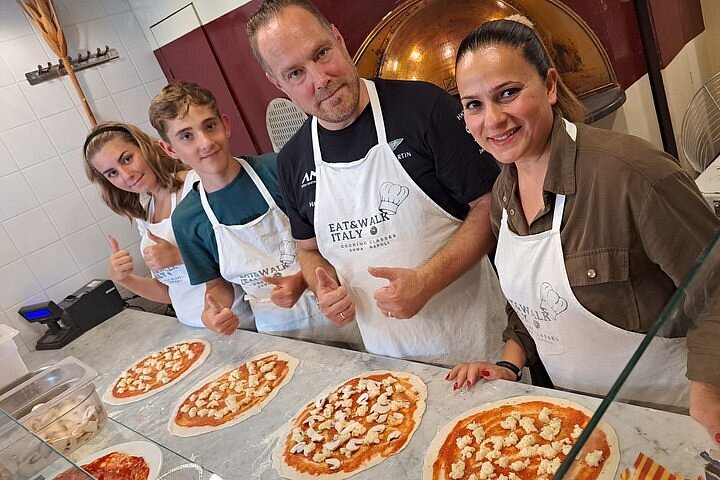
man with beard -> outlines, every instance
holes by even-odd
[[[505,302],[487,255],[493,244],[489,221],[490,191],[499,170],[493,158],[479,150],[465,130],[459,102],[431,83],[360,79],[340,33],[308,0],[266,0],[248,22],[247,29],[253,51],[270,81],[311,116],[279,154],[278,167],[282,193],[294,236],[299,242],[299,259],[306,279],[327,318],[339,325],[357,320],[368,352],[447,365],[470,356],[499,353]]]

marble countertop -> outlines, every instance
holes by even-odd
[[[173,318],[134,310],[125,310],[59,350],[30,352],[24,358],[28,368],[33,369],[72,355],[98,370],[100,376],[95,383],[100,396],[119,374],[136,360],[147,354],[177,341],[193,338],[204,338],[212,343],[212,352],[206,363],[176,385],[144,401],[121,406],[106,406],[110,417],[156,442],[200,464],[227,479],[279,479],[271,464],[270,455],[274,447],[273,434],[305,404],[325,388],[339,384],[348,378],[372,370],[385,369],[411,372],[418,376],[428,385],[427,409],[420,426],[406,449],[378,465],[353,477],[359,479],[417,480],[421,478],[421,469],[426,449],[435,435],[447,422],[461,413],[484,403],[518,395],[548,395],[568,399],[594,410],[601,401],[594,398],[506,381],[482,382],[467,390],[453,391],[450,383],[444,380],[448,369],[239,330],[231,337],[220,336],[210,331],[183,326]],[[257,354],[274,350],[283,351],[301,360],[293,378],[259,414],[235,426],[204,435],[186,438],[174,437],[167,431],[167,423],[173,407],[184,393],[197,382],[220,367],[236,365]],[[704,464],[697,453],[713,447],[711,438],[691,417],[617,403],[609,409],[605,418],[617,431],[621,452],[620,471],[633,463],[641,451],[674,472],[689,476],[702,475]]]

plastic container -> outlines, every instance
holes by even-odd
[[[0,408],[17,420],[63,454],[68,454],[97,434],[107,424],[107,414],[92,382],[99,375],[95,370],[73,357],[67,357],[14,388],[0,397]]]
[[[4,387],[23,375],[29,372],[18,352],[17,347],[13,339],[19,332],[16,330],[4,324],[0,324],[0,365],[3,365],[0,369],[0,388]]]

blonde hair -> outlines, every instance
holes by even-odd
[[[92,159],[105,145],[112,141],[119,140],[136,145],[150,168],[157,178],[162,188],[174,192],[181,188],[183,182],[176,177],[177,172],[189,170],[189,167],[174,159],[162,150],[157,141],[135,126],[121,122],[106,122],[96,126],[87,136],[84,148],[85,172],[90,181],[98,185],[104,201],[113,212],[128,217],[131,221],[133,218],[148,219],[148,207],[142,204],[140,194],[123,190],[115,186],[100,172],[92,164]]]

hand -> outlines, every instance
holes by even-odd
[[[127,279],[133,272],[133,259],[129,252],[124,249],[120,249],[117,241],[113,236],[109,235],[107,236],[111,249],[111,255],[109,258],[109,275],[111,279],[116,282],[121,282]]]
[[[149,239],[156,243],[143,249],[143,259],[150,270],[156,271],[176,265],[182,264],[183,262],[177,247],[165,239],[157,236],[148,230],[147,233]]]
[[[307,287],[301,272],[299,272],[293,275],[277,277],[262,276],[262,280],[274,286],[270,298],[272,302],[278,306],[285,308],[290,308],[294,306],[297,301],[303,294]]]
[[[368,271],[372,276],[389,280],[390,284],[375,291],[374,295],[378,308],[388,316],[400,319],[408,319],[416,315],[430,299],[432,295],[426,292],[425,284],[417,270],[404,268],[376,267],[369,267]]]
[[[471,363],[463,363],[454,367],[445,379],[448,381],[455,381],[453,388],[455,391],[465,385],[469,388],[475,384],[477,380],[482,379],[488,380],[501,379],[516,381],[517,377],[515,373],[505,367],[501,367],[492,363],[482,362],[475,362]]]
[[[201,315],[201,319],[204,325],[212,331],[224,335],[229,336],[233,334],[239,325],[239,319],[235,313],[230,309],[221,305],[217,301],[211,293],[205,294],[205,306]]]
[[[330,276],[324,268],[318,267],[315,271],[318,283],[316,295],[318,300],[318,304],[323,314],[333,323],[338,326],[342,326],[351,322],[355,319],[355,310],[354,301],[352,297],[344,286],[339,286],[337,282]]]
[[[708,432],[717,444],[720,444],[720,387],[692,380],[690,389],[689,404],[690,415],[707,429]]]

